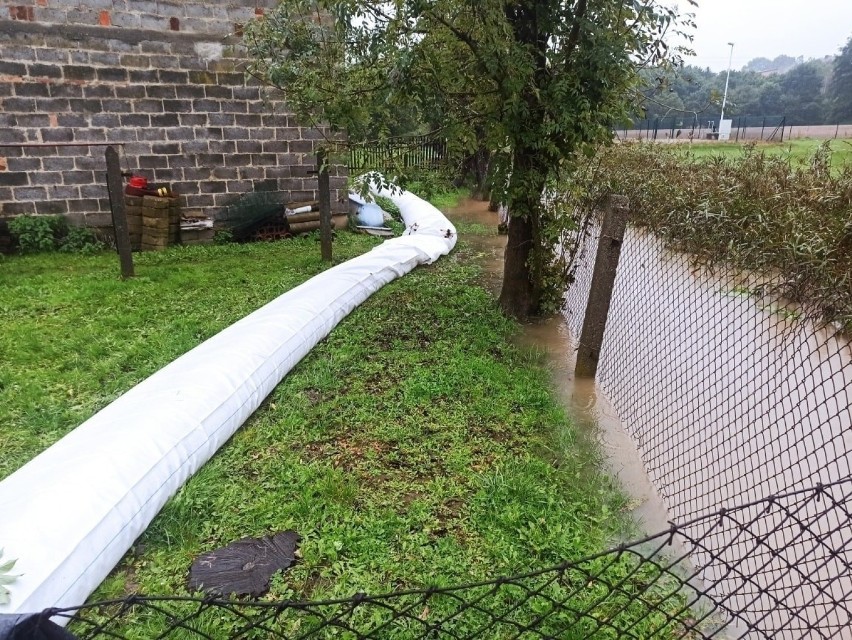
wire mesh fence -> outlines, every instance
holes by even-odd
[[[719,266],[711,270],[695,264],[690,256],[668,250],[660,239],[637,228],[627,228],[598,369],[598,381],[636,443],[651,478],[676,519],[690,518],[726,505],[749,501],[798,487],[850,477],[850,453],[852,449],[852,342],[833,326],[821,326],[812,320],[808,309],[788,302],[777,294],[779,282]],[[569,325],[579,336],[598,239],[598,227],[594,225],[583,243],[566,309]]]
[[[718,137],[719,114],[704,113],[695,115],[687,114],[635,120],[615,132],[622,139],[667,140],[688,140]],[[742,115],[732,117],[730,139],[736,141],[768,141],[783,142],[785,137],[785,127],[788,123],[784,115]]]
[[[349,172],[355,172],[367,170],[381,170],[386,171],[404,169],[436,169],[442,166],[447,156],[447,141],[426,136],[400,137],[381,143],[352,146],[349,153]]]
[[[413,590],[382,595],[358,594],[351,598],[312,602],[277,602],[133,596],[122,600],[89,604],[75,609],[49,610],[26,621],[30,628],[45,628],[48,619],[68,624],[69,637],[82,639],[119,638],[284,638],[420,639],[553,638],[843,638],[852,617],[852,581],[848,572],[852,541],[844,533],[850,525],[851,480],[780,495],[703,516],[648,538],[590,557],[538,571],[466,585]]]
[[[626,231],[598,369],[598,382],[638,448],[649,477],[675,520],[690,519],[729,505],[741,504],[800,487],[849,479],[852,447],[852,340],[838,326],[819,322],[819,309],[812,309],[784,298],[785,283],[775,274],[760,276],[721,265],[712,268],[697,264],[691,256],[668,249],[660,239],[634,226]],[[796,539],[795,529],[768,520],[754,523],[754,531],[767,541],[766,552],[737,544],[723,534],[704,541],[706,553],[733,553],[748,568],[755,590],[768,592],[780,579],[805,591],[812,578],[792,564],[786,572],[763,561],[772,548],[778,553],[792,545],[812,544],[828,557],[845,552],[845,539],[850,537],[845,513],[834,513],[813,523],[815,537],[809,541]],[[597,221],[585,233],[576,263],[575,286],[569,291],[565,314],[575,336],[580,334],[600,232]],[[845,618],[847,608],[826,604],[804,608],[801,617],[809,621],[819,608]],[[747,608],[779,615],[770,602],[757,599]],[[849,572],[848,561],[825,573],[824,579]]]

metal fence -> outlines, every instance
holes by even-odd
[[[357,145],[350,148],[349,171],[354,172],[369,170],[389,171],[403,169],[433,169],[441,167],[447,156],[447,141],[424,136],[416,136],[396,139],[382,143],[367,145]]]
[[[598,368],[598,382],[637,447],[650,478],[674,519],[683,520],[797,488],[845,480],[852,475],[852,341],[834,325],[821,324],[819,311],[783,298],[784,284],[776,273],[761,276],[718,265],[711,268],[697,264],[693,257],[670,249],[658,237],[635,227],[626,231]],[[791,545],[813,544],[812,552],[844,560],[821,577],[825,582],[842,577],[845,599],[838,605],[803,609],[803,621],[830,614],[845,619],[852,587],[845,544],[852,536],[845,509],[833,508],[812,525],[815,536],[810,542],[795,541],[796,527],[776,527],[770,522],[755,523],[753,530],[774,553],[782,553]],[[734,561],[748,564],[754,589],[769,593],[780,579],[805,594],[812,578],[794,566],[785,571],[763,563],[750,547],[731,549],[724,535],[707,543],[708,553],[740,553]],[[581,331],[600,232],[596,221],[583,237],[573,287],[569,292],[565,314],[575,336]]]
[[[849,535],[852,482],[845,481],[786,494],[703,516],[649,538],[590,557],[530,573],[465,585],[311,602],[275,602],[133,596],[122,600],[89,604],[79,608],[47,611],[19,622],[19,631],[46,630],[51,620],[68,624],[68,638],[263,638],[438,639],[723,638],[843,638],[850,622]],[[770,576],[771,580],[756,582],[754,575]],[[787,543],[781,547],[773,544],[780,535]]]
[[[669,116],[633,121],[628,125],[616,130],[616,134],[623,139],[670,140],[694,140],[718,136],[718,114],[715,118],[706,114],[697,116],[687,115]],[[733,116],[730,139],[735,141],[754,140],[784,142],[787,119],[783,116],[764,116]]]

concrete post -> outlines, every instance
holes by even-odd
[[[620,252],[629,212],[628,200],[622,196],[610,196],[604,207],[600,236],[584,321],[580,339],[575,370],[575,378],[593,378],[596,372],[620,256]]]

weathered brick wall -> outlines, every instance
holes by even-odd
[[[277,0],[256,0],[248,7],[233,0],[177,1],[164,0],[39,0],[20,2],[0,5],[0,144],[50,144],[37,147],[0,147],[0,217],[31,213],[68,215],[75,222],[93,226],[110,225],[103,148],[72,145],[77,142],[120,143],[124,169],[142,174],[151,181],[171,183],[189,208],[216,216],[242,195],[256,190],[280,192],[282,201],[315,199],[316,179],[306,173],[313,168],[320,132],[298,124],[280,99],[243,75],[237,29]],[[332,167],[332,199],[337,211],[345,210],[345,167]]]

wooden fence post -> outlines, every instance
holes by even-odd
[[[593,274],[579,345],[575,370],[575,378],[593,378],[596,373],[620,255],[621,247],[629,213],[628,200],[622,196],[610,196],[605,204]]]
[[[114,147],[108,146],[105,152],[107,167],[107,181],[116,245],[120,260],[122,279],[134,277],[134,269],[130,239],[125,207],[124,192],[119,157]]]
[[[317,155],[318,196],[320,215],[320,226],[321,252],[323,261],[332,262],[332,245],[331,212],[330,178],[329,174],[328,157],[326,150],[319,150]]]

